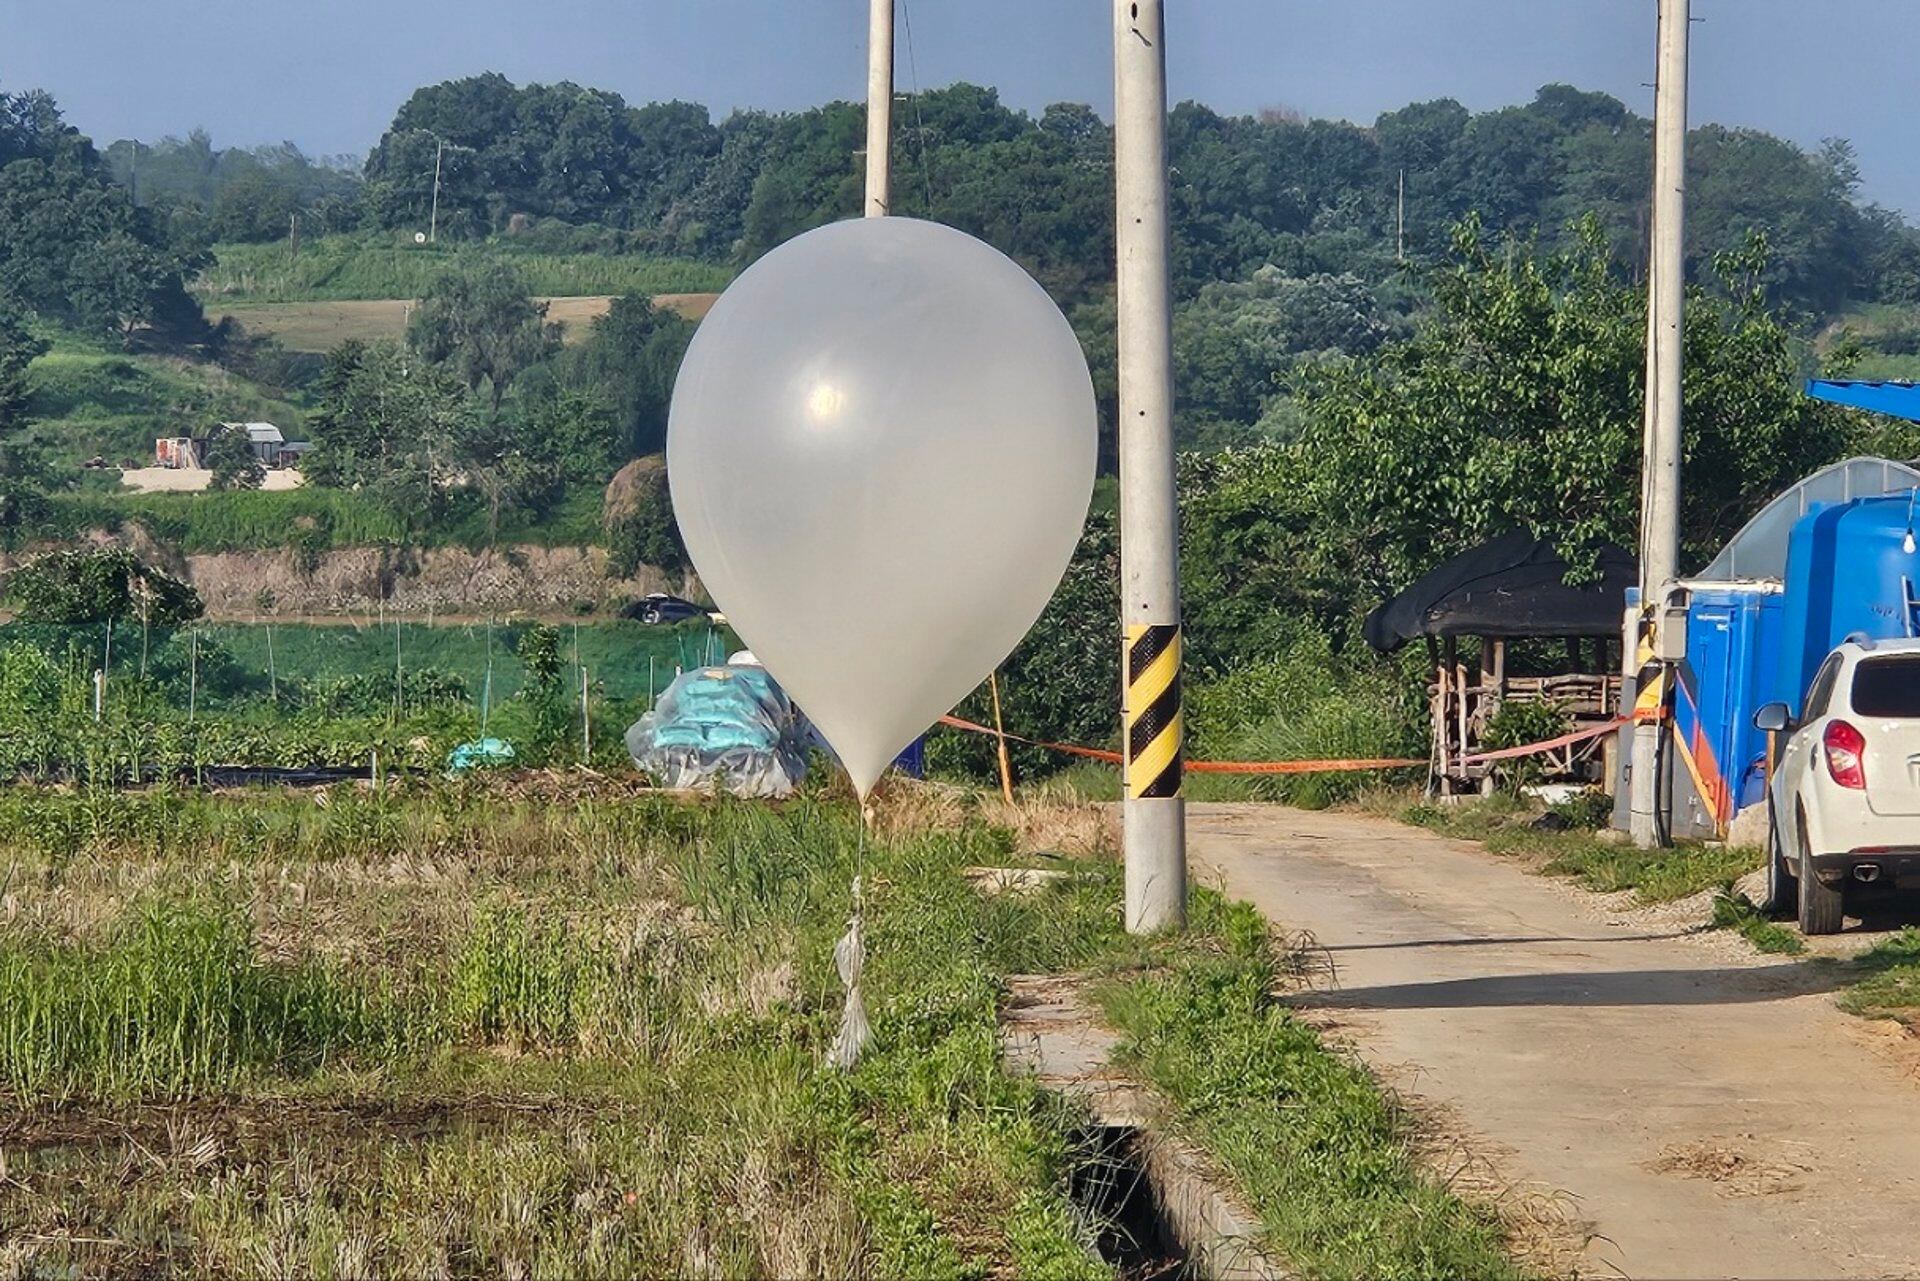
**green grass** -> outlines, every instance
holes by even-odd
[[[1447,806],[1423,803],[1391,805],[1395,817],[1451,837],[1481,842],[1491,853],[1526,859],[1547,874],[1569,877],[1589,889],[1601,892],[1634,891],[1641,900],[1652,903],[1667,902],[1728,885],[1764,862],[1761,852],[1741,847],[1683,841],[1669,849],[1643,850],[1590,831],[1543,831],[1531,826],[1538,812],[1510,798],[1499,797]]]
[[[141,466],[152,465],[155,437],[179,434],[214,419],[275,422],[295,440],[305,435],[305,412],[286,399],[216,367],[169,357],[119,352],[68,334],[59,334],[54,348],[31,363],[28,372],[28,411],[37,438],[47,443],[55,461],[73,466],[99,454],[113,467],[130,460]]]
[[[1528,1274],[1506,1254],[1499,1225],[1486,1211],[1467,1206],[1422,1170],[1407,1146],[1411,1123],[1357,1062],[1325,1050],[1314,1033],[1271,996],[1285,976],[1263,920],[1251,908],[1202,894],[1196,901],[1196,944],[1173,950],[1161,970],[1117,980],[1105,990],[1103,1005],[1126,1035],[1129,1058],[1178,1105],[1178,1124],[1225,1167],[1250,1200],[1281,1256],[1308,1276],[1373,1281],[1437,1277],[1514,1278]]]
[[[1850,971],[1859,977],[1840,997],[1842,1008],[1861,1016],[1897,1018],[1910,1023],[1920,1016],[1920,929],[1909,926],[1848,963]]]
[[[858,820],[847,806],[695,808],[609,796],[565,807],[462,788],[367,800],[340,791],[320,818],[309,799],[69,798],[48,803],[91,814],[82,846],[46,853],[47,809],[0,811],[0,841],[15,860],[62,867],[60,895],[36,893],[0,935],[23,963],[0,970],[17,1060],[42,1066],[6,1079],[15,1116],[97,1117],[110,1147],[91,1159],[122,1161],[143,1100],[205,1099],[242,1123],[257,1159],[143,1162],[130,1179],[85,1173],[86,1155],[13,1144],[0,1212],[13,1225],[88,1222],[87,1245],[46,1230],[29,1272],[144,1257],[146,1270],[259,1271],[264,1256],[338,1261],[342,1249],[365,1251],[374,1271],[626,1276],[644,1274],[978,1276],[990,1271],[1099,1277],[1063,1197],[1073,1117],[1061,1103],[999,1070],[993,1019],[1003,964],[1076,960],[1106,936],[1110,877],[1028,906],[989,905],[959,889],[959,867],[1004,850],[1003,838],[983,828],[902,838],[870,847],[873,948],[867,987],[879,1038],[856,1072],[842,1076],[821,1061],[839,1009],[830,956],[855,870]],[[134,943],[153,894],[198,905],[155,944]],[[732,849],[734,874],[682,887],[683,870]],[[325,970],[324,1000],[280,998],[289,976]],[[322,1017],[338,1006],[378,1010],[370,1027]],[[318,1116],[273,1120],[284,1100],[305,1100]],[[1042,911],[1075,922],[1068,931],[1040,923]],[[751,932],[723,928],[729,917],[754,918]]]
[[[1744,897],[1727,892],[1717,896],[1713,903],[1712,924],[1717,928],[1730,929],[1747,939],[1760,953],[1781,955],[1800,955],[1807,950],[1798,932],[1769,918]]]
[[[1410,1153],[1408,1123],[1353,1061],[1328,1051],[1271,994],[1287,963],[1255,913],[1200,892],[1188,936],[1141,942],[1119,929],[1120,869],[1110,857],[1055,863],[1067,876],[1037,893],[980,897],[961,878],[967,866],[1020,861],[1011,834],[962,815],[933,826],[912,819],[914,795],[882,799],[883,833],[863,840],[852,805],[814,795],[780,808],[629,797],[618,785],[465,783],[370,794],[204,796],[0,790],[0,861],[13,869],[0,949],[0,1011],[5,1011],[9,1147],[0,1203],[26,1274],[213,1273],[1035,1277],[1107,1277],[1065,1192],[1079,1118],[1067,1104],[1001,1067],[996,1022],[1008,975],[1095,972],[1136,1065],[1174,1100],[1180,1126],[1219,1158],[1303,1276],[1514,1276],[1494,1220],[1437,1185]],[[867,883],[867,1003],[875,1039],[852,1073],[824,1065],[843,995],[831,958],[857,871]]]
[[[77,1091],[108,1096],[151,1093],[180,1094],[230,1087],[261,1071],[285,1072],[315,1065],[346,1047],[390,1035],[398,1020],[313,966],[273,966],[259,958],[245,924],[218,907],[155,904],[116,926],[113,937],[97,947],[78,947],[38,938],[10,939],[0,944],[0,1083],[18,1095],[63,1098]]]
[[[636,254],[548,253],[519,248],[507,239],[469,245],[448,240],[432,246],[418,246],[402,236],[371,234],[333,236],[305,242],[295,257],[285,244],[223,244],[215,248],[216,262],[196,283],[196,292],[210,305],[238,302],[283,302],[417,298],[441,274],[475,260],[507,260],[523,273],[530,293],[546,296],[711,292],[723,289],[733,274],[726,267],[694,260]]]
[[[496,533],[490,533],[484,511],[474,501],[426,530],[409,530],[396,513],[361,492],[315,487],[292,490],[138,494],[85,492],[53,495],[49,534],[69,538],[92,529],[118,529],[135,522],[183,554],[261,550],[298,546],[319,550],[407,543],[419,546],[464,546],[477,549],[491,544],[575,547],[594,545],[601,539],[601,491],[595,486],[578,487],[567,494],[550,514],[537,520],[517,512],[504,516]]]

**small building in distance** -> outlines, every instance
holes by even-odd
[[[251,451],[264,467],[270,470],[297,468],[304,454],[312,449],[310,442],[288,442],[279,427],[269,422],[221,423],[220,429],[245,430]],[[155,442],[156,465],[164,468],[205,471],[210,432],[192,436],[159,437]]]

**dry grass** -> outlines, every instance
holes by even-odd
[[[1044,856],[1080,858],[1113,857],[1120,843],[1116,807],[1082,799],[1065,791],[1020,794],[1010,806],[1000,795],[945,783],[889,777],[871,800],[875,830],[888,835],[921,830],[952,830],[970,823],[981,823],[1011,835],[1011,853],[1020,858]]]

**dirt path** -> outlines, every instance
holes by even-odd
[[[1593,1232],[1581,1269],[1599,1276],[1774,1278],[1920,1276],[1920,1084],[1869,1027],[1836,1011],[1819,968],[1743,956],[1726,945],[1621,921],[1591,897],[1502,863],[1478,847],[1375,818],[1249,805],[1193,806],[1195,874],[1260,907],[1278,927],[1311,931],[1334,965],[1335,979],[1303,1000],[1317,1006],[1388,1080],[1430,1104],[1515,1182],[1568,1195]]]

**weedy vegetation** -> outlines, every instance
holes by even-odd
[[[525,276],[530,293],[543,296],[642,294],[709,292],[724,288],[732,273],[725,266],[689,259],[633,253],[543,252],[503,242],[415,245],[400,237],[363,234],[330,236],[306,242],[295,255],[285,243],[221,244],[215,248],[215,262],[195,284],[195,290],[206,302],[286,302],[418,298],[440,274],[483,260],[508,260]]]
[[[950,788],[899,789],[866,838],[849,800],[819,793],[776,807],[642,795],[610,780],[554,775],[298,792],[0,790],[0,1155],[0,1261],[8,1275],[1035,1276],[1113,1276],[1094,1248],[1101,1226],[1068,1193],[1084,1118],[1000,1061],[996,1019],[1008,975],[1071,972],[1092,976],[1138,1070],[1169,1095],[1188,1134],[1211,1148],[1305,1276],[1509,1276],[1497,1218],[1452,1196],[1410,1156],[1409,1126],[1358,1066],[1324,1048],[1275,993],[1291,958],[1254,914],[1202,893],[1190,935],[1142,943],[1119,929],[1120,882],[1103,819],[1084,805],[1016,817]],[[876,1038],[851,1073],[824,1065],[844,994],[831,958],[857,873],[866,884],[866,998]],[[1068,874],[1033,893],[982,897],[963,878],[968,866],[1025,862],[1026,833],[1079,853],[1044,860]]]

